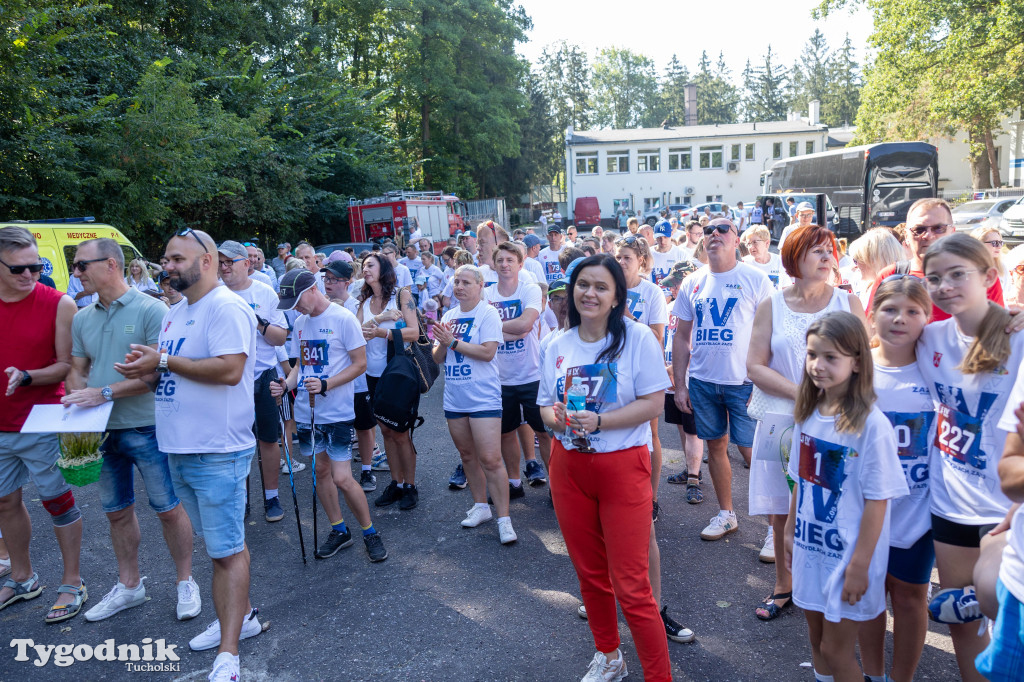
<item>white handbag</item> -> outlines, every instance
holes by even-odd
[[[763,421],[766,413],[789,414],[793,413],[794,403],[790,400],[768,394],[763,391],[758,387],[755,384],[752,389],[751,396],[747,406],[748,416],[757,421]]]

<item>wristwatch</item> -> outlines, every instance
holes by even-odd
[[[327,395],[327,381],[321,378],[320,380],[321,384],[320,395],[325,396]]]
[[[112,388],[108,385],[101,389],[101,394],[104,399],[109,402],[114,400],[113,396],[113,392]]]
[[[21,370],[22,374],[22,377],[20,381],[19,386],[29,386],[32,382],[32,378],[28,371],[24,370]]]
[[[168,363],[169,355],[166,351],[161,353],[159,363],[157,367],[157,371],[162,374],[166,374],[169,373]]]

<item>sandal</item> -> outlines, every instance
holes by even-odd
[[[29,600],[38,597],[41,593],[43,588],[39,583],[38,575],[35,572],[27,581],[19,582],[9,578],[3,583],[2,587],[11,589],[15,592],[8,600],[0,604],[0,611],[15,603],[22,600]],[[31,589],[34,584],[36,589]]]
[[[57,589],[58,594],[64,593],[75,595],[73,601],[67,604],[61,605],[54,604],[49,611],[60,614],[51,618],[48,614],[44,621],[49,624],[65,621],[77,615],[88,598],[88,595],[84,580],[79,588],[69,585],[62,585]]]
[[[764,621],[770,621],[780,616],[783,610],[792,603],[792,591],[788,591],[790,592],[773,594],[755,609],[755,613],[758,618]],[[781,607],[776,602],[779,600],[787,600]],[[766,614],[762,616],[762,612]]]
[[[702,502],[704,498],[702,490],[698,483],[687,483],[686,496],[687,502],[691,504],[698,504]]]
[[[684,470],[677,474],[667,477],[667,482],[673,484],[686,484],[689,476],[688,470],[685,467]],[[698,472],[698,483],[702,483],[702,472]]]

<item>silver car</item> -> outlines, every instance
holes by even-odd
[[[1003,213],[1016,202],[1019,197],[1011,198],[987,199],[972,201],[956,206],[951,212],[957,230],[969,230],[979,227],[990,227],[998,229]]]

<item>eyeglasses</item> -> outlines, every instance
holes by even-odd
[[[236,263],[246,259],[238,258],[239,259],[225,260],[219,260],[219,267],[222,269],[229,269]]]
[[[349,281],[344,279],[333,277],[329,275],[324,275],[323,281],[325,284],[332,285]]]
[[[183,228],[175,233],[175,236],[182,237],[188,234],[191,234],[195,240],[199,243],[205,253],[209,253],[208,249],[203,242],[198,236],[193,228]]]
[[[909,229],[915,236],[920,237],[929,232],[933,235],[941,235],[945,234],[950,226],[949,224],[937,224],[935,225],[919,225]]]
[[[99,258],[86,260],[76,261],[72,264],[73,271],[84,272],[87,270],[88,264],[92,263],[101,262],[108,260],[108,257]]]
[[[38,263],[27,265],[20,265],[12,266],[0,260],[0,263],[8,268],[13,275],[19,275],[23,273],[27,270],[34,274],[41,272],[44,267],[44,263]]]
[[[969,274],[979,272],[977,269],[956,269],[941,275],[926,275],[925,280],[929,289],[937,289],[942,285],[943,281],[947,281],[953,286],[958,287],[965,283]]]
[[[994,240],[990,241],[984,241],[983,243],[990,246],[994,248],[1001,249],[1004,244],[1004,240]]]
[[[766,240],[760,239],[752,239],[748,241],[748,246],[751,246],[757,244],[762,244],[766,243]]]
[[[714,225],[708,225],[703,227],[703,232],[705,236],[710,236],[717,230],[721,234],[728,234],[732,229],[732,225],[725,223],[721,223]]]

